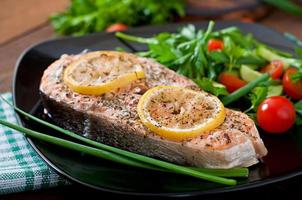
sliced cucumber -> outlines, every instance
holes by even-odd
[[[225,86],[224,85],[219,83],[215,81],[213,81],[213,86],[216,87],[220,87],[225,88]]]
[[[299,59],[283,57],[284,56],[279,55],[267,48],[263,46],[259,46],[256,50],[256,53],[261,57],[267,60],[267,61],[280,60],[282,61],[284,65],[284,69],[286,69],[290,66],[296,67],[297,68],[301,67],[302,63],[302,61]]]
[[[248,82],[250,82],[254,80],[262,75],[263,74],[259,72],[252,69],[247,65],[242,65],[240,69],[240,75],[242,79]]]
[[[274,96],[278,96],[282,95],[283,91],[283,86],[281,85],[271,85],[273,86],[268,86],[268,90],[267,97]]]

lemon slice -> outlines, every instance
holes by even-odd
[[[200,92],[185,88],[172,86],[160,86],[149,89],[140,99],[137,108],[138,114],[143,124],[152,131],[162,137],[174,141],[180,141],[196,137],[203,134],[206,131],[212,130],[222,124],[225,118],[225,109],[220,100],[216,97],[204,92]]]
[[[66,85],[74,91],[81,94],[95,95],[99,95],[125,86],[136,80],[144,77],[145,75],[141,65],[137,64],[140,62],[135,62],[136,58],[132,55],[124,53],[119,52],[101,51],[97,51],[82,55],[75,61],[68,65],[64,72],[64,76],[63,79]]]

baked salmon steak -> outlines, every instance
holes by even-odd
[[[203,98],[215,98],[204,92],[191,80],[150,59],[141,57],[128,53],[108,51],[95,52],[77,55],[63,55],[45,70],[40,85],[40,92],[43,104],[47,112],[56,123],[64,128],[105,144],[133,152],[183,165],[211,168],[220,168],[247,167],[255,164],[268,153],[253,121],[245,113],[224,108],[224,118],[220,118],[220,123],[207,130],[203,129],[202,133],[186,138],[171,138],[156,133],[162,126],[157,124],[153,129],[144,122],[138,109],[139,104],[145,95],[156,98],[148,93],[153,88],[164,86],[169,89],[181,88],[185,91],[173,96],[166,95],[170,100],[161,99],[165,104],[157,107],[153,106],[151,116],[169,123],[178,118],[170,119],[171,115],[179,116],[180,113],[188,113],[186,120],[182,119],[181,127],[186,127],[195,123],[190,117],[195,109],[199,116],[198,120],[205,116],[212,116],[211,106],[203,107],[196,105],[192,107],[191,102],[199,98],[198,95],[203,94]],[[173,109],[179,106],[179,110],[168,113],[164,109],[170,109],[172,104]],[[172,97],[177,101],[184,102],[180,105],[170,101]],[[182,97],[185,92],[189,94],[186,98]],[[83,84],[75,85],[76,80]],[[93,78],[95,85],[89,83]],[[164,94],[156,94],[162,98]],[[153,104],[157,105],[153,98]],[[199,101],[200,106],[204,103]]]

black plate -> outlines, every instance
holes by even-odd
[[[178,175],[167,174],[130,168],[103,160],[84,155],[41,142],[33,139],[28,139],[31,144],[48,164],[61,174],[79,183],[99,190],[125,194],[152,196],[168,196],[172,197],[181,196],[193,196],[205,194],[217,194],[223,192],[229,192],[253,188],[288,179],[295,176],[302,174],[302,155],[301,151],[302,147],[299,143],[300,137],[298,129],[290,133],[280,136],[276,136],[262,135],[265,144],[268,149],[269,153],[264,159],[263,163],[251,167],[248,179],[241,179],[237,186],[230,187]],[[41,75],[48,65],[65,53],[70,54],[76,54],[81,52],[86,49],[90,50],[111,49],[118,47],[122,47],[130,51],[139,50],[146,48],[142,45],[132,44],[125,44],[116,39],[112,33],[97,33],[81,37],[75,38],[69,37],[51,40],[33,46],[24,52],[21,56],[16,65],[13,89],[14,100],[16,105],[25,111],[30,112],[40,117],[45,117],[43,114],[38,91]],[[233,25],[238,26],[244,33],[251,33],[258,39],[274,47],[291,52],[292,44],[284,39],[282,35],[266,27],[256,24],[247,24],[236,22],[225,22],[216,24],[217,29]],[[172,24],[163,26],[143,27],[130,30],[126,32],[141,36],[150,36],[156,33],[164,31],[175,32],[182,24]],[[46,133],[64,137],[53,131],[21,118],[22,122],[26,126]],[[195,23],[196,27],[201,28],[205,28],[208,23]]]

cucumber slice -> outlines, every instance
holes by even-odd
[[[225,88],[225,86],[224,85],[219,83],[215,81],[213,81],[213,85],[214,87],[218,87]]]
[[[302,61],[299,59],[283,57],[284,56],[279,55],[267,48],[263,46],[259,46],[256,50],[256,53],[261,57],[271,62],[273,60],[281,60],[283,62],[284,66],[284,70],[291,66],[298,68],[302,65]]]
[[[281,85],[272,85],[274,86],[269,86],[268,89],[267,97],[274,96],[278,96],[282,95],[283,91],[283,86]]]
[[[240,71],[240,75],[242,79],[248,82],[250,82],[254,80],[262,75],[263,74],[259,72],[252,69],[247,65],[241,65]]]

